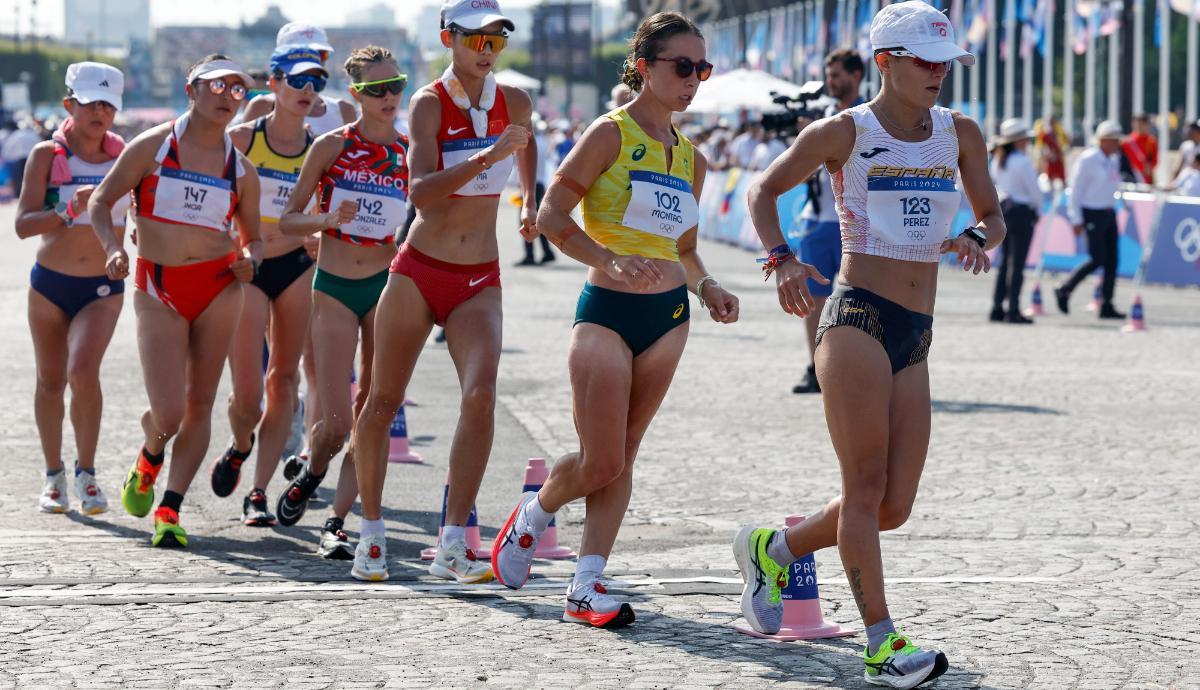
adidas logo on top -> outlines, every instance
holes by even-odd
[[[99,84],[99,86],[104,87],[111,87],[106,79]]]

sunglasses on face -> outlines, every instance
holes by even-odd
[[[714,65],[705,60],[694,62],[689,58],[685,57],[668,58],[658,57],[648,59],[652,62],[658,61],[675,63],[675,74],[680,78],[685,79],[691,76],[695,72],[699,81],[706,81],[711,75]]]
[[[382,97],[386,94],[401,94],[407,85],[407,74],[399,74],[386,79],[367,82],[355,83],[350,85],[355,92],[372,97]]]
[[[474,32],[468,32],[456,29],[450,30],[462,37],[462,44],[467,48],[475,52],[483,52],[488,45],[493,53],[497,53],[503,50],[507,43],[507,34],[503,33],[497,34]]]
[[[931,62],[918,57],[912,52],[904,50],[890,50],[885,52],[896,57],[904,57],[911,58],[916,66],[934,72],[943,69],[949,73],[954,61],[938,62]]]
[[[309,74],[289,75],[285,76],[281,74],[277,73],[276,78],[281,79],[291,88],[297,90],[303,90],[307,86],[311,86],[314,92],[318,93],[324,90],[327,84],[327,78],[317,75]]]
[[[221,95],[226,93],[227,91],[233,100],[238,101],[244,100],[247,94],[247,89],[240,81],[236,81],[228,83],[222,78],[208,80],[208,90],[214,95]]]

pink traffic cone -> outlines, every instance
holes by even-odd
[[[409,444],[406,419],[404,405],[401,405],[394,418],[389,431],[389,442],[388,463],[419,463],[423,461],[421,456],[411,451]]]
[[[467,548],[473,551],[479,559],[491,559],[491,548],[484,549],[481,543],[476,509],[473,505],[466,523],[466,542]],[[443,495],[443,502],[438,533],[439,544],[446,517],[450,477],[448,472]],[[436,557],[437,546],[422,549],[421,560],[432,560]]]
[[[570,559],[576,556],[575,552],[567,547],[558,545],[556,530],[556,521],[552,518],[546,530],[541,537],[534,555],[535,558],[550,559]],[[530,458],[524,473],[524,485],[521,493],[532,491],[536,492],[540,490],[548,476],[545,458]]]
[[[1085,308],[1086,311],[1091,312],[1095,312],[1099,310],[1103,301],[1102,294],[1102,281],[1097,281],[1093,294],[1093,299]]]
[[[1121,328],[1122,332],[1142,332],[1147,330],[1144,320],[1144,310],[1140,294],[1135,296],[1133,303],[1130,310],[1127,323]]]
[[[1041,316],[1045,314],[1040,283],[1035,283],[1031,295],[1031,306],[1025,312],[1026,317]]]
[[[764,634],[754,630],[747,625],[735,625],[736,631],[755,637],[783,641],[833,638],[854,635],[856,630],[823,620],[818,590],[815,562],[811,552],[789,565],[787,584],[781,592],[784,610],[781,628],[776,634]],[[786,517],[786,525],[790,527],[803,521],[805,517],[797,514]]]

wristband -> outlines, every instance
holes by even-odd
[[[711,275],[706,275],[697,282],[695,291],[699,304],[702,308],[707,308],[708,306],[702,295],[702,290],[705,285],[710,282],[719,287],[719,282]]]
[[[73,204],[73,198],[68,200],[66,210],[67,214],[72,220],[76,220],[81,214],[74,209]]]
[[[468,161],[474,163],[481,165],[484,171],[489,170],[491,166],[486,160],[486,153],[480,152],[468,158]]]

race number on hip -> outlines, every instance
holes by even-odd
[[[500,195],[514,167],[513,156],[509,157],[495,163],[487,170],[481,172],[454,193],[459,196],[477,196]],[[493,145],[500,138],[495,136],[483,138],[459,139],[443,142],[441,150],[444,169],[448,169],[467,161],[471,156]]]
[[[923,177],[902,177],[878,176],[868,178],[868,212],[871,234],[881,241],[892,245],[909,246],[939,245],[946,239],[951,224],[960,202],[960,195],[953,180]]]
[[[336,210],[343,201],[350,201],[356,204],[355,215],[353,220],[340,226],[340,230],[347,234],[376,240],[380,240],[391,237],[395,229],[404,222],[407,212],[406,205],[407,195],[404,190],[391,186],[384,186],[341,180],[337,180],[332,194],[329,207],[331,211]]]
[[[679,178],[655,172],[630,170],[631,196],[621,225],[655,235],[675,239],[698,223],[699,215],[697,203],[689,183]]]

